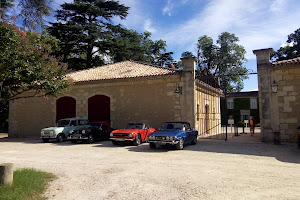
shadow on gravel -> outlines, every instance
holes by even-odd
[[[296,144],[287,144],[275,145],[271,143],[241,143],[226,141],[220,141],[200,139],[196,145],[186,145],[183,151],[195,151],[202,152],[219,153],[248,155],[273,157],[281,162],[296,163],[300,164],[300,150]],[[151,153],[156,152],[160,153],[161,152],[172,151],[176,152],[182,150],[174,150],[174,148],[165,147],[163,146],[159,146],[155,149],[150,149],[148,145],[140,145],[142,146],[128,148],[129,151],[140,152],[147,152]]]
[[[296,143],[288,143],[279,145],[275,145],[272,143],[265,143],[259,142],[255,143],[243,142],[235,142],[219,140],[198,139],[198,143],[195,145],[186,145],[182,151],[208,152],[213,153],[217,153],[236,154],[258,156],[263,156],[272,157],[282,162],[295,163],[300,164],[300,151]],[[80,142],[76,144],[66,141],[62,143],[58,143],[55,141],[50,141],[49,143],[54,145],[61,146],[68,146],[72,147],[74,145],[90,145],[95,148],[120,148],[125,149],[129,151],[135,152],[152,153],[163,153],[171,151],[175,153],[182,150],[175,150],[174,148],[166,146],[159,146],[155,149],[150,149],[149,144],[147,143],[143,143],[138,146],[134,146],[131,144],[126,144],[113,145],[111,141],[102,141],[96,142],[92,144],[88,144]],[[42,142],[40,138],[9,138],[0,138],[0,142],[6,142],[25,143],[41,145],[48,144]]]

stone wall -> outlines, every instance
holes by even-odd
[[[219,134],[221,130],[221,121],[220,100],[221,90],[217,89],[214,88],[204,83],[200,82],[196,82],[195,102],[196,112],[195,118],[196,124],[195,126],[198,131],[200,136],[201,135],[210,134],[210,135]]]
[[[88,98],[97,95],[105,95],[110,97],[111,126],[117,129],[125,127],[128,122],[144,122],[155,128],[159,128],[164,121],[174,121],[186,118],[181,115],[181,109],[180,98],[176,98],[174,91],[176,87],[176,83],[180,82],[180,76],[170,76],[159,79],[149,80],[140,80],[130,81],[128,80],[107,82],[91,84],[78,84],[71,86],[68,91],[62,96],[70,96],[76,99],[76,117],[88,117]],[[22,99],[16,100],[10,104],[9,133],[10,136],[39,136],[41,128],[52,126],[55,124],[56,112],[56,99],[52,98],[46,100],[38,97],[30,99]]]
[[[45,127],[53,126],[55,123],[55,98],[50,98],[46,99],[41,97],[35,97],[31,98],[18,99],[10,102],[9,109],[9,137],[19,137],[36,136],[40,136],[40,130]]]
[[[296,65],[280,66],[275,66],[272,71],[272,75],[274,76],[274,80],[278,83],[278,91],[276,95],[275,101],[278,106],[277,110],[275,112],[279,112],[278,116],[279,126],[281,141],[286,142],[284,141],[291,142],[297,142],[297,132],[296,128],[300,125],[300,89],[299,91],[300,85],[300,64]]]
[[[296,128],[300,125],[300,94],[299,90],[300,86],[300,63],[286,62],[282,62],[284,64],[270,63],[270,54],[273,50],[271,49],[254,50],[254,52],[257,56],[257,62],[258,82],[259,94],[260,116],[261,124],[262,140],[266,142],[272,142],[274,139],[274,132],[280,132],[280,142],[297,142],[297,132]],[[278,85],[278,89],[277,93],[272,93],[271,84],[275,81]]]
[[[200,132],[203,126],[196,120],[197,104],[204,106],[209,101],[211,112],[220,109],[219,96],[218,92],[205,88],[202,84],[196,86],[195,75],[195,58],[183,58],[184,68],[183,72],[176,75],[159,76],[151,77],[141,77],[126,79],[105,80],[92,82],[85,82],[72,84],[64,93],[63,95],[56,98],[49,98],[48,100],[43,98],[18,99],[10,103],[9,130],[9,136],[30,136],[39,137],[41,128],[54,126],[56,117],[56,100],[61,97],[67,96],[72,97],[76,100],[76,117],[88,117],[88,99],[96,95],[104,95],[110,98],[110,110],[111,126],[116,129],[124,128],[128,122],[144,122],[155,128],[160,128],[162,124],[167,121],[187,121]],[[179,89],[180,93],[174,93],[176,89]],[[214,116],[214,118],[220,118],[220,116]],[[202,92],[206,94],[201,96]]]

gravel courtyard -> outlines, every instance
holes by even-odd
[[[69,142],[60,143],[43,143],[37,139],[25,139],[4,138],[0,140],[0,163],[13,163],[16,168],[34,168],[56,174],[58,178],[51,183],[45,195],[51,199],[61,200],[66,199],[92,200],[99,199],[190,199],[296,199],[300,199],[300,151],[296,144],[288,144],[276,145],[244,140],[231,140],[227,141],[217,140],[199,139],[197,145],[188,145],[183,151],[164,148],[150,149],[147,142],[138,147],[127,145],[114,146],[110,141],[104,141],[91,144],[73,144]],[[240,137],[251,137],[247,134]]]

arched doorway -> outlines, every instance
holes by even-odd
[[[76,117],[76,100],[74,98],[70,97],[60,97],[56,102],[56,121],[60,120],[58,119],[67,118]]]
[[[88,101],[88,118],[91,122],[96,121],[105,121],[110,123],[110,98],[104,95],[96,95],[94,96],[89,98]]]

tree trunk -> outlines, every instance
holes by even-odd
[[[7,184],[11,185],[13,182],[13,164],[9,163],[4,163],[6,164],[0,164],[0,185],[3,184]]]

